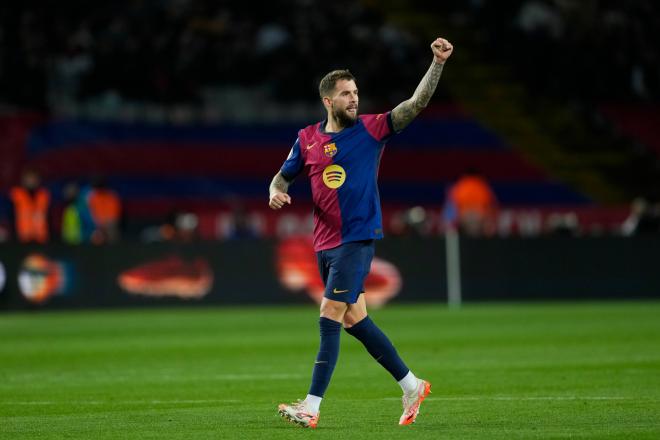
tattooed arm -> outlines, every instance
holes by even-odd
[[[281,173],[282,172],[278,172],[274,177],[270,185],[269,190],[270,195],[269,200],[269,207],[274,210],[280,209],[286,204],[291,204],[291,197],[287,193],[289,186],[291,182],[287,181]]]
[[[446,39],[438,38],[430,45],[434,56],[433,62],[417,87],[412,97],[396,106],[391,113],[393,127],[396,132],[400,131],[404,128],[426,107],[432,96],[442,73],[444,64],[451,54],[453,50],[453,46]]]

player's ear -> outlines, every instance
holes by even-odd
[[[328,96],[324,96],[322,99],[322,101],[325,107],[328,108],[332,107],[332,99]]]

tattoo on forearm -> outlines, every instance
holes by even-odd
[[[411,98],[401,103],[393,109],[391,115],[393,124],[395,131],[399,131],[406,127],[428,104],[437,86],[443,70],[444,64],[439,64],[433,61],[430,67],[420,82]]]
[[[280,192],[287,193],[290,183],[282,175],[279,171],[274,177],[270,185],[269,190],[271,196],[275,192]]]

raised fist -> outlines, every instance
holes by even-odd
[[[438,38],[431,44],[431,48],[434,56],[434,60],[436,63],[443,64],[451,55],[453,51],[453,47],[451,43],[447,40],[442,38]]]

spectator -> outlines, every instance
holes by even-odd
[[[61,231],[61,237],[63,242],[69,244],[79,244],[83,241],[82,218],[80,210],[79,193],[80,192],[78,187],[75,183],[71,183],[65,186],[63,193],[65,206],[62,214]]]
[[[621,231],[624,236],[628,236],[652,234],[660,233],[660,203],[654,204],[643,198],[639,197],[632,201],[631,206],[630,214],[624,222],[622,226]]]
[[[231,213],[231,225],[227,235],[227,239],[239,239],[258,238],[259,233],[252,220],[243,206],[234,206]]]
[[[497,199],[486,180],[473,169],[468,169],[447,192],[447,198],[444,209],[444,216],[446,221],[462,233],[471,236],[492,236],[496,230]]]
[[[118,195],[108,187],[104,179],[99,178],[93,185],[87,199],[90,213],[93,220],[95,229],[91,238],[92,243],[97,244],[101,244],[118,241],[119,237],[119,224],[121,212],[121,204]]]
[[[199,218],[195,213],[189,212],[181,212],[176,217],[174,225],[175,225],[175,234],[174,239],[179,242],[184,243],[188,243],[196,241],[199,239]]]
[[[149,243],[158,242],[191,243],[199,240],[199,218],[197,214],[191,212],[181,211],[179,212],[173,212],[169,214],[167,220],[161,225],[156,225],[148,227],[141,232],[141,241]]]
[[[49,242],[49,223],[50,195],[49,191],[41,186],[41,180],[39,175],[35,170],[29,169],[23,172],[21,179],[21,185],[13,187],[10,191],[10,198],[12,206],[10,215],[11,219],[11,225],[13,229],[13,236],[18,242],[25,243],[39,243],[41,244]]]
[[[394,225],[395,233],[400,235],[420,237],[428,235],[430,226],[428,216],[426,210],[420,206],[415,206],[407,209],[398,216],[399,218],[394,217]]]
[[[574,237],[579,235],[579,220],[577,216],[574,212],[570,212],[566,213],[554,213],[549,216],[546,223],[546,233],[551,236],[560,237]]]

